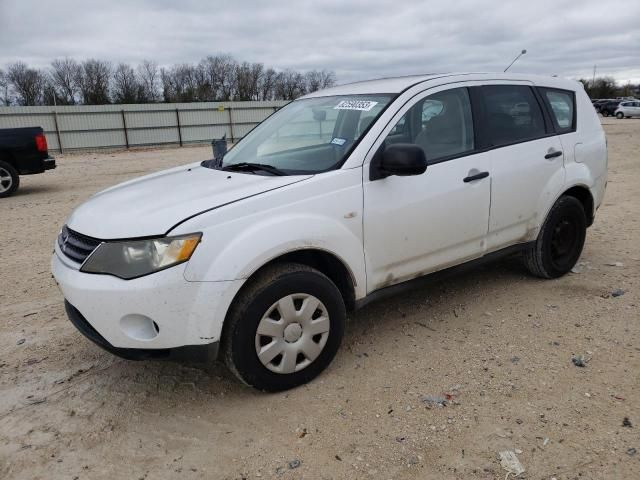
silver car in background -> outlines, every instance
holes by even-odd
[[[618,119],[634,117],[640,117],[640,99],[635,101],[624,101],[620,103],[614,114]]]

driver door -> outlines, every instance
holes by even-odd
[[[413,143],[423,148],[428,162],[426,173],[414,176],[392,176],[375,180],[369,180],[369,163],[365,162],[363,171],[364,209],[364,244],[367,267],[367,293],[481,256],[484,252],[488,228],[490,197],[490,158],[488,153],[475,153],[472,113],[468,88],[443,89],[417,97],[402,108],[374,145],[373,151],[392,143]]]

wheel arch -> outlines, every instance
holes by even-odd
[[[587,226],[591,226],[593,224],[594,216],[594,199],[592,194],[590,190],[587,186],[583,185],[575,185],[568,189],[563,192],[560,196],[570,196],[575,198],[580,201],[584,209],[587,216]]]
[[[336,255],[329,251],[317,248],[300,248],[279,255],[269,260],[251,272],[246,281],[245,285],[266,269],[281,263],[297,263],[309,266],[319,271],[328,277],[337,287],[341,294],[347,310],[351,311],[355,309],[355,288],[357,283],[354,274],[345,262]],[[236,296],[241,294],[241,290]]]

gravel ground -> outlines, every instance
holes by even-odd
[[[24,179],[19,195],[0,201],[0,478],[37,479],[149,479],[182,478],[383,479],[506,478],[496,454],[512,449],[526,470],[519,479],[640,479],[640,283],[640,121],[606,119],[611,173],[605,201],[588,233],[586,247],[576,273],[549,282],[527,276],[517,259],[508,259],[369,306],[351,316],[343,345],[331,367],[313,383],[284,394],[261,394],[241,385],[219,364],[206,371],[191,366],[157,362],[129,362],[112,357],[85,340],[66,319],[61,296],[50,274],[49,261],[55,235],[72,208],[100,189],[135,176],[208,157],[210,147],[60,155],[58,170]],[[448,398],[446,407],[429,404],[429,396]],[[584,355],[586,367],[574,366],[571,355]],[[625,291],[620,297],[610,295],[616,288]]]

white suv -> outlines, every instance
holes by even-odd
[[[58,236],[51,268],[63,293],[69,318],[86,337],[115,354],[132,359],[174,357],[195,353],[207,357],[219,355],[242,381],[262,390],[275,391],[293,387],[313,379],[331,362],[342,340],[347,312],[424,275],[497,254],[520,252],[530,273],[551,279],[566,274],[581,256],[586,230],[603,198],[607,175],[606,136],[581,84],[563,79],[501,74],[448,74],[384,79],[335,87],[295,100],[260,124],[222,158],[163,171],[102,191],[74,211]]]
[[[640,100],[636,101],[624,101],[620,103],[614,113],[614,114],[618,119],[634,117],[640,117]]]

